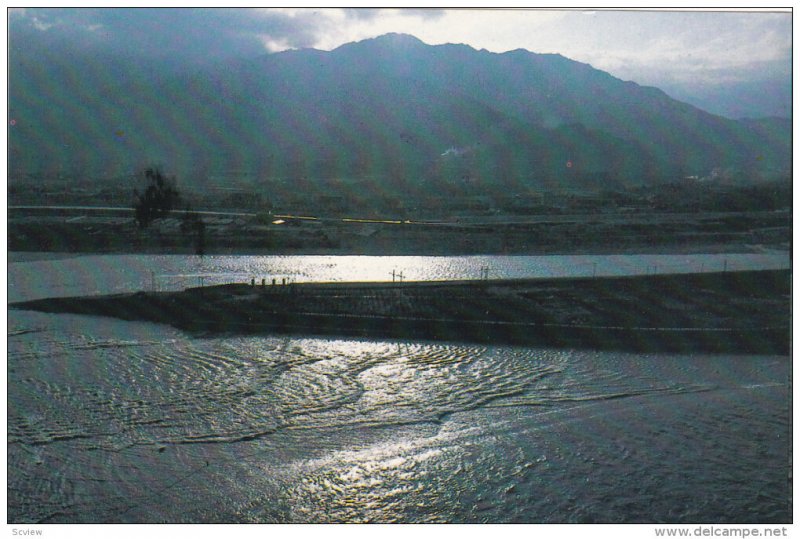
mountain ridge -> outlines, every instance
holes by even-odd
[[[641,86],[556,54],[539,54],[521,49],[498,54],[458,44],[428,45],[407,34],[391,34],[340,46],[330,52],[307,49],[271,54],[219,68],[165,75],[143,68],[129,75],[120,88],[101,66],[83,65],[89,79],[73,79],[68,61],[57,72],[69,82],[60,86],[43,70],[23,66],[9,84],[10,117],[19,119],[9,137],[10,171],[52,168],[96,172],[112,169],[129,170],[155,162],[190,179],[194,175],[243,169],[263,178],[304,178],[371,177],[424,188],[425,181],[481,183],[491,187],[559,185],[578,188],[591,175],[612,185],[639,185],[726,168],[755,176],[788,172],[791,124],[765,119],[735,122],[672,99],[659,88]],[[20,53],[11,48],[12,66]],[[450,148],[472,150],[446,154]]]

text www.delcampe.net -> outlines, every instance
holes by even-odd
[[[739,537],[743,538],[752,537],[784,537],[788,536],[788,531],[787,527],[765,527],[761,528],[751,527],[731,527],[709,526],[698,526],[694,527],[659,527],[654,530],[657,537]]]

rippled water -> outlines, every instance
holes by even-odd
[[[166,326],[101,318],[11,311],[8,329],[8,510],[10,522],[786,522],[791,520],[790,357],[776,356],[635,354],[422,342],[231,335],[191,336]],[[54,271],[64,260],[38,262]]]

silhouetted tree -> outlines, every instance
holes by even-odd
[[[141,228],[146,228],[154,220],[166,216],[171,210],[175,208],[179,200],[179,194],[174,184],[174,179],[169,179],[157,169],[149,168],[143,173],[149,184],[142,194],[137,189],[133,189],[135,198],[134,205],[136,224]]]

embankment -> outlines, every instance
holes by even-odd
[[[48,299],[12,304],[13,308],[50,312],[95,315],[163,323],[194,332],[270,332],[383,337],[646,351],[699,351],[741,353],[788,353],[791,343],[791,274],[790,270],[622,277],[403,283],[313,283],[266,287],[235,284],[189,289],[183,291]]]

